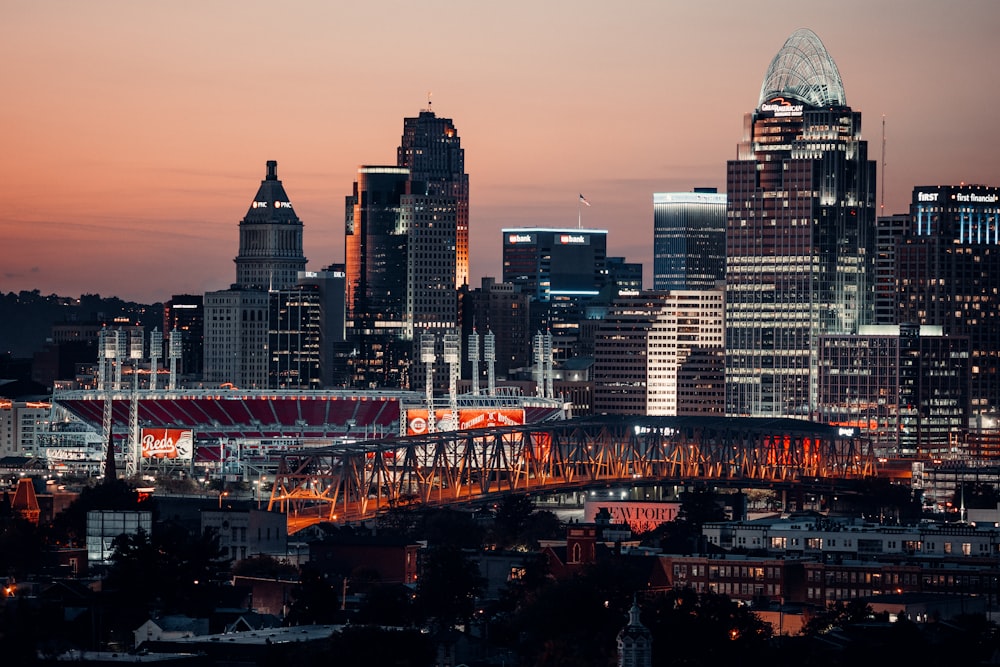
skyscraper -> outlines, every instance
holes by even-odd
[[[861,114],[848,107],[839,71],[820,39],[809,29],[794,31],[773,59],[763,81],[756,110],[746,116],[737,158],[727,164],[726,376],[727,414],[767,416],[814,416],[818,397],[817,370],[819,335],[851,333],[872,320],[875,166],[867,157],[867,142],[861,139]]]
[[[665,290],[714,288],[725,279],[726,195],[717,193],[716,188],[696,188],[693,192],[653,193],[654,233],[653,289]]]
[[[464,166],[464,152],[456,129],[451,118],[437,117],[431,109],[421,111],[417,117],[405,118],[401,144],[397,150],[397,166],[410,169],[410,194],[453,199],[455,222],[454,248],[455,252],[455,289],[468,284],[469,274],[469,179]]]
[[[269,384],[269,339],[271,307],[270,293],[294,288],[300,271],[305,271],[306,259],[303,255],[303,227],[277,175],[277,161],[267,161],[266,175],[239,225],[239,253],[236,259],[236,283],[227,290],[206,293],[204,299],[204,381],[209,382],[229,382],[245,388],[267,388]]]
[[[968,336],[970,344],[971,397],[972,413],[977,414],[1000,411],[1000,188],[977,185],[940,186],[918,186],[913,190],[908,227],[895,247],[898,322],[941,326],[947,336]]]
[[[306,260],[303,254],[303,224],[296,214],[277,174],[277,162],[272,160],[266,163],[266,174],[244,218],[239,222],[239,255],[234,259],[237,269],[237,285],[243,288],[270,289],[281,289],[295,285],[298,272],[305,270]]]
[[[620,297],[614,301],[608,314],[598,325],[594,343],[594,384],[593,407],[595,413],[653,415],[722,415],[724,407],[723,336],[724,291],[720,288],[703,290],[649,291]]]
[[[413,379],[417,387],[425,375],[412,372],[413,346],[422,331],[458,333],[458,288],[468,282],[468,177],[464,170],[464,152],[451,119],[437,117],[431,110],[423,110],[418,117],[404,119],[404,129],[395,166],[360,166],[353,194],[345,199],[345,269],[347,285],[348,338],[355,345],[353,383],[370,387],[409,387]]]

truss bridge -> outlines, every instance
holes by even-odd
[[[267,508],[288,513],[290,533],[317,521],[360,521],[397,507],[411,505],[438,506],[486,501],[506,493],[548,493],[621,483],[635,484],[705,482],[752,487],[778,483],[790,485],[864,479],[876,474],[871,445],[858,431],[793,419],[689,417],[622,417],[577,418],[551,423],[444,432],[291,451],[282,455]]]

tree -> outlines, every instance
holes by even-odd
[[[292,600],[287,619],[288,625],[326,624],[335,622],[339,619],[340,593],[331,582],[316,566],[307,563],[302,566],[299,584],[292,590]]]
[[[827,633],[832,629],[865,622],[875,616],[872,608],[862,600],[856,600],[831,602],[825,610],[814,615],[806,622],[801,631],[802,635],[813,636]]]
[[[431,621],[441,628],[446,628],[469,620],[474,612],[476,597],[480,595],[485,584],[476,563],[467,557],[462,550],[453,545],[439,545],[425,550],[421,570],[417,581],[416,600],[416,609],[421,618]]]
[[[509,494],[502,497],[495,507],[494,532],[494,538],[498,546],[507,547],[517,543],[528,522],[529,518],[534,511],[534,502],[525,494]]]

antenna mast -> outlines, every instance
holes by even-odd
[[[885,217],[885,193],[886,171],[886,163],[885,159],[886,147],[886,135],[885,131],[886,125],[886,117],[884,113],[882,116],[882,124],[881,161],[882,171],[881,175],[880,215]]]

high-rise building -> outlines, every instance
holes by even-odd
[[[266,174],[245,216],[239,223],[239,255],[234,259],[237,269],[236,284],[242,288],[270,290],[286,288],[295,284],[298,272],[305,270],[306,260],[303,254],[303,224],[295,212],[281,182],[277,177],[277,162],[272,160],[266,163]]]
[[[606,283],[607,230],[572,228],[523,227],[502,229],[503,281],[517,286],[537,302],[552,302],[563,298],[594,297]]]
[[[474,332],[479,334],[479,370],[481,374],[487,372],[485,338],[488,333],[492,333],[494,337],[493,357],[495,377],[505,380],[511,370],[526,367],[531,363],[530,348],[532,333],[529,317],[529,297],[511,283],[497,283],[493,277],[482,277],[480,288],[462,292],[463,341],[467,341]],[[463,375],[467,376],[472,369],[466,353],[463,357]],[[481,377],[480,386],[486,386]]]
[[[204,299],[204,367],[203,378],[206,383],[231,383],[240,388],[255,389],[269,388],[269,322],[270,300],[268,291],[234,289],[206,293]]]
[[[909,229],[909,214],[896,214],[887,216],[879,216],[876,220],[875,242],[874,319],[873,323],[877,325],[898,325],[898,300],[896,254],[898,245]]]
[[[709,290],[650,291],[622,297],[614,302],[608,315],[599,323],[594,342],[594,364],[592,374],[594,382],[593,409],[596,414],[687,415],[723,414],[725,401],[723,342],[724,289],[719,287]]]
[[[767,68],[756,110],[746,116],[737,156],[727,167],[726,371],[727,411],[730,415],[808,417],[816,414],[818,392],[817,369],[819,336],[854,332],[873,318],[873,272],[876,168],[867,155],[867,142],[861,139],[861,114],[848,107],[839,71],[820,39],[811,30],[801,29],[791,35]]]
[[[865,432],[881,454],[891,456],[925,454],[938,456],[948,454],[961,442],[968,425],[969,407],[969,338],[962,336],[945,336],[941,326],[905,325],[863,326],[858,334],[821,336],[819,353],[820,391],[818,420]]]
[[[696,188],[693,192],[653,193],[654,230],[653,289],[660,290],[713,288],[725,280],[726,252],[726,195],[717,193],[716,188]]]
[[[305,271],[306,259],[303,255],[303,227],[277,175],[277,161],[267,161],[266,175],[239,226],[239,253],[236,259],[236,283],[227,290],[206,293],[204,297],[204,378],[206,382],[230,383],[247,388],[269,388],[269,341],[271,305],[269,292],[294,288],[300,272]]]
[[[269,335],[268,349],[270,357],[268,387],[282,389],[319,389],[323,385],[321,373],[321,327],[323,318],[322,297],[319,286],[312,284],[300,285],[292,288],[270,292]]]
[[[469,282],[469,181],[464,164],[464,152],[456,129],[451,118],[437,117],[432,110],[421,110],[417,117],[405,118],[401,144],[397,150],[397,166],[409,169],[411,183],[410,194],[451,199],[447,206],[454,207],[455,228],[453,241],[455,256],[454,280],[456,289]]]
[[[918,186],[913,190],[908,227],[895,249],[898,322],[941,326],[947,336],[968,336],[970,346],[971,400],[973,414],[994,413],[1000,410],[1000,188],[977,185],[941,186]]]
[[[553,355],[556,360],[564,360],[578,355],[580,326],[587,316],[586,309],[601,293],[608,283],[607,256],[607,229],[523,227],[503,229],[503,281],[514,285],[530,297],[530,318],[532,331],[549,331],[553,337]]]
[[[426,375],[417,371],[413,347],[422,332],[458,334],[458,288],[468,283],[469,183],[464,168],[464,152],[451,118],[438,118],[429,108],[413,118],[406,118],[395,166],[360,166],[353,194],[345,199],[345,270],[347,286],[348,340],[354,347],[351,383],[362,387],[418,387]]]
[[[174,295],[164,306],[163,330],[164,350],[160,351],[160,359],[168,359],[169,336],[176,335],[181,338],[181,357],[178,372],[187,375],[199,375],[203,369],[204,295]]]

